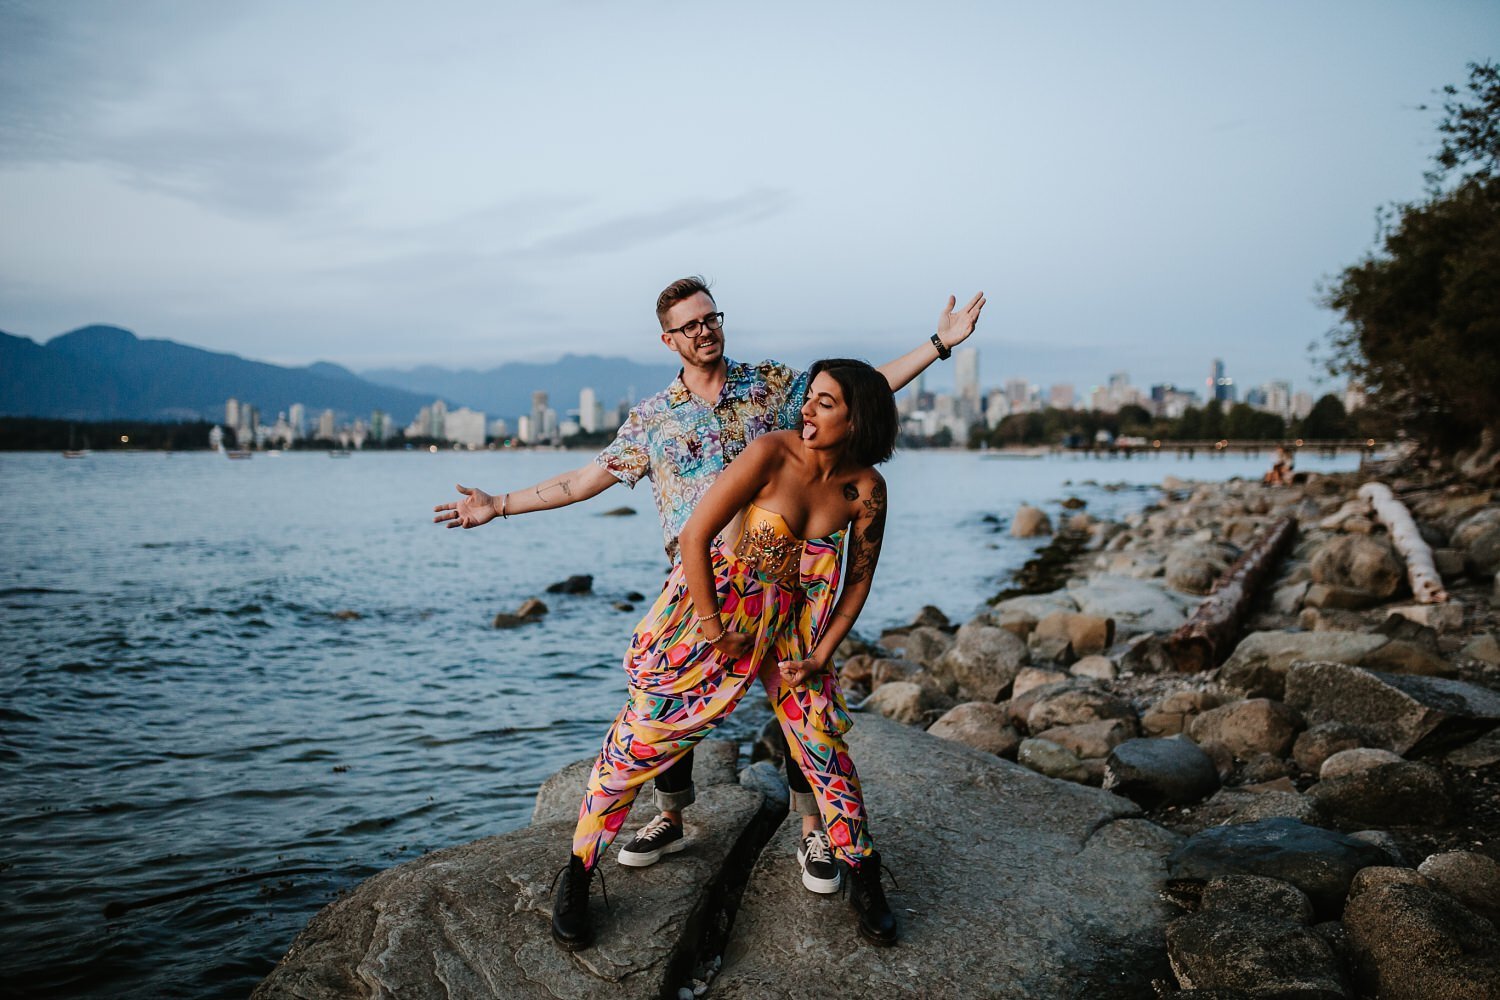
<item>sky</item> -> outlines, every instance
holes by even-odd
[[[1015,378],[1090,386],[1123,369],[1135,383],[1201,386],[1215,357],[1242,386],[1284,377],[1307,389],[1321,372],[1308,350],[1337,320],[1318,304],[1320,286],[1374,248],[1377,208],[1420,197],[1436,139],[1438,90],[1467,80],[1467,63],[1500,57],[1500,2],[1485,2],[1027,3],[628,3],[137,2],[0,0],[0,330],[41,341],[90,322],[288,365],[326,359],[352,368],[491,365],[588,351],[665,363],[653,301],[671,279],[698,272],[712,281],[733,357],[799,362],[845,353],[883,363],[929,337],[948,295],[989,297],[976,337],[985,386]],[[951,384],[951,366],[935,367],[930,385]]]

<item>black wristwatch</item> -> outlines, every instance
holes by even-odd
[[[931,338],[931,342],[935,348],[940,360],[948,360],[951,356],[951,349],[946,346],[941,340],[938,334],[934,333]]]

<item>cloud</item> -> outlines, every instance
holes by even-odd
[[[738,196],[724,199],[693,199],[657,210],[626,215],[540,240],[525,249],[526,254],[561,256],[614,253],[690,231],[720,231],[765,220],[788,211],[794,202],[786,188],[756,188]]]

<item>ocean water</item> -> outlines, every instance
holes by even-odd
[[[413,453],[360,453],[345,461],[301,452],[232,463],[210,453],[102,453],[71,462],[53,454],[0,455],[0,934],[0,981],[8,995],[96,998],[245,997],[311,917],[340,890],[419,853],[524,826],[538,784],[564,763],[594,754],[625,693],[618,661],[636,619],[659,589],[666,567],[648,488],[615,488],[588,503],[462,532],[431,524],[431,506],[455,497],[454,482],[511,490],[582,464],[589,455],[563,452]],[[857,631],[871,638],[933,603],[957,621],[976,613],[1039,543],[1011,539],[985,515],[1007,518],[1022,501],[1049,507],[1070,494],[1103,517],[1151,503],[1164,476],[1211,479],[1261,475],[1269,457],[993,460],[974,452],[907,452],[885,467],[891,506],[882,561]],[[552,609],[540,624],[495,631],[490,619],[537,595]],[[770,714],[752,697],[722,732],[747,740]],[[542,595],[547,585],[579,572],[595,576],[592,595]],[[1352,469],[1357,459],[1302,457],[1299,469]],[[614,608],[632,590],[648,596],[633,613]],[[599,516],[624,504],[638,517]]]

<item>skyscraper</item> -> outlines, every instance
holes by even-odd
[[[1207,382],[1208,390],[1206,394],[1206,399],[1232,403],[1236,400],[1236,394],[1233,379],[1226,375],[1224,363],[1221,359],[1213,359],[1211,374]]]
[[[530,430],[529,443],[539,443],[547,439],[547,427],[546,414],[548,410],[548,394],[544,391],[534,391],[532,395],[532,403],[529,426]]]
[[[602,408],[598,401],[594,389],[590,387],[585,387],[580,391],[579,402],[579,424],[583,431],[591,433],[601,429],[602,415]]]

